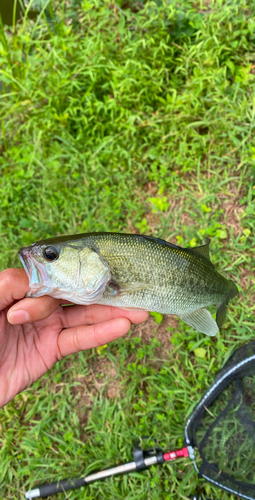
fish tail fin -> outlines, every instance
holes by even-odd
[[[237,287],[233,281],[232,280],[228,280],[229,284],[229,289],[227,294],[224,298],[222,302],[218,305],[217,309],[216,320],[218,327],[221,328],[225,321],[226,317],[226,312],[227,306],[230,300],[235,297],[239,293]]]

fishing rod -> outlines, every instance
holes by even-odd
[[[118,466],[93,473],[81,478],[65,479],[42,485],[34,489],[30,490],[25,494],[27,500],[31,500],[35,498],[45,498],[56,494],[83,487],[98,480],[102,480],[116,475],[127,474],[134,471],[138,471],[139,472],[147,469],[153,465],[162,465],[166,462],[173,461],[182,457],[189,457],[189,452],[187,447],[184,447],[175,451],[165,452],[159,447],[155,447],[145,450],[138,446],[138,440],[136,440],[135,447],[133,451],[133,461],[125,464],[118,465]],[[191,500],[210,500],[199,495],[191,497]]]

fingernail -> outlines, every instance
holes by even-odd
[[[30,321],[30,319],[29,315],[26,311],[22,310],[17,310],[9,313],[8,318],[9,323],[14,324],[22,324]]]

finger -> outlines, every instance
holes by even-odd
[[[49,296],[43,296],[39,298],[26,298],[20,301],[13,306],[8,310],[7,317],[9,323],[13,324],[22,324],[30,322],[38,321],[46,318],[52,314],[56,309],[59,305],[61,301],[60,299],[55,299]]]
[[[24,269],[8,269],[0,272],[0,310],[4,309],[15,301],[23,298],[29,289],[29,283],[28,278]]]
[[[126,310],[115,307],[95,304],[90,306],[77,306],[67,307],[63,308],[63,312],[62,317],[63,328],[67,328],[82,325],[99,323],[110,320],[118,318],[126,318],[130,320],[133,324],[144,322],[149,317],[149,312],[137,309],[131,310]]]
[[[58,342],[59,350],[62,357],[83,350],[85,350],[100,346],[110,342],[124,335],[129,331],[131,324],[127,318],[117,318],[112,320],[87,326],[80,326],[62,330],[59,335]]]

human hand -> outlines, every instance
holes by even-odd
[[[66,307],[60,306],[63,301],[47,296],[36,298],[23,298],[29,289],[27,274],[23,269],[8,269],[0,273],[0,407],[4,406],[20,392],[29,386],[44,374],[58,361],[69,354],[106,344],[126,334],[129,330],[132,323],[140,323],[146,320],[149,313],[145,311],[137,310],[126,311],[118,308],[100,305],[85,306],[77,305]]]

